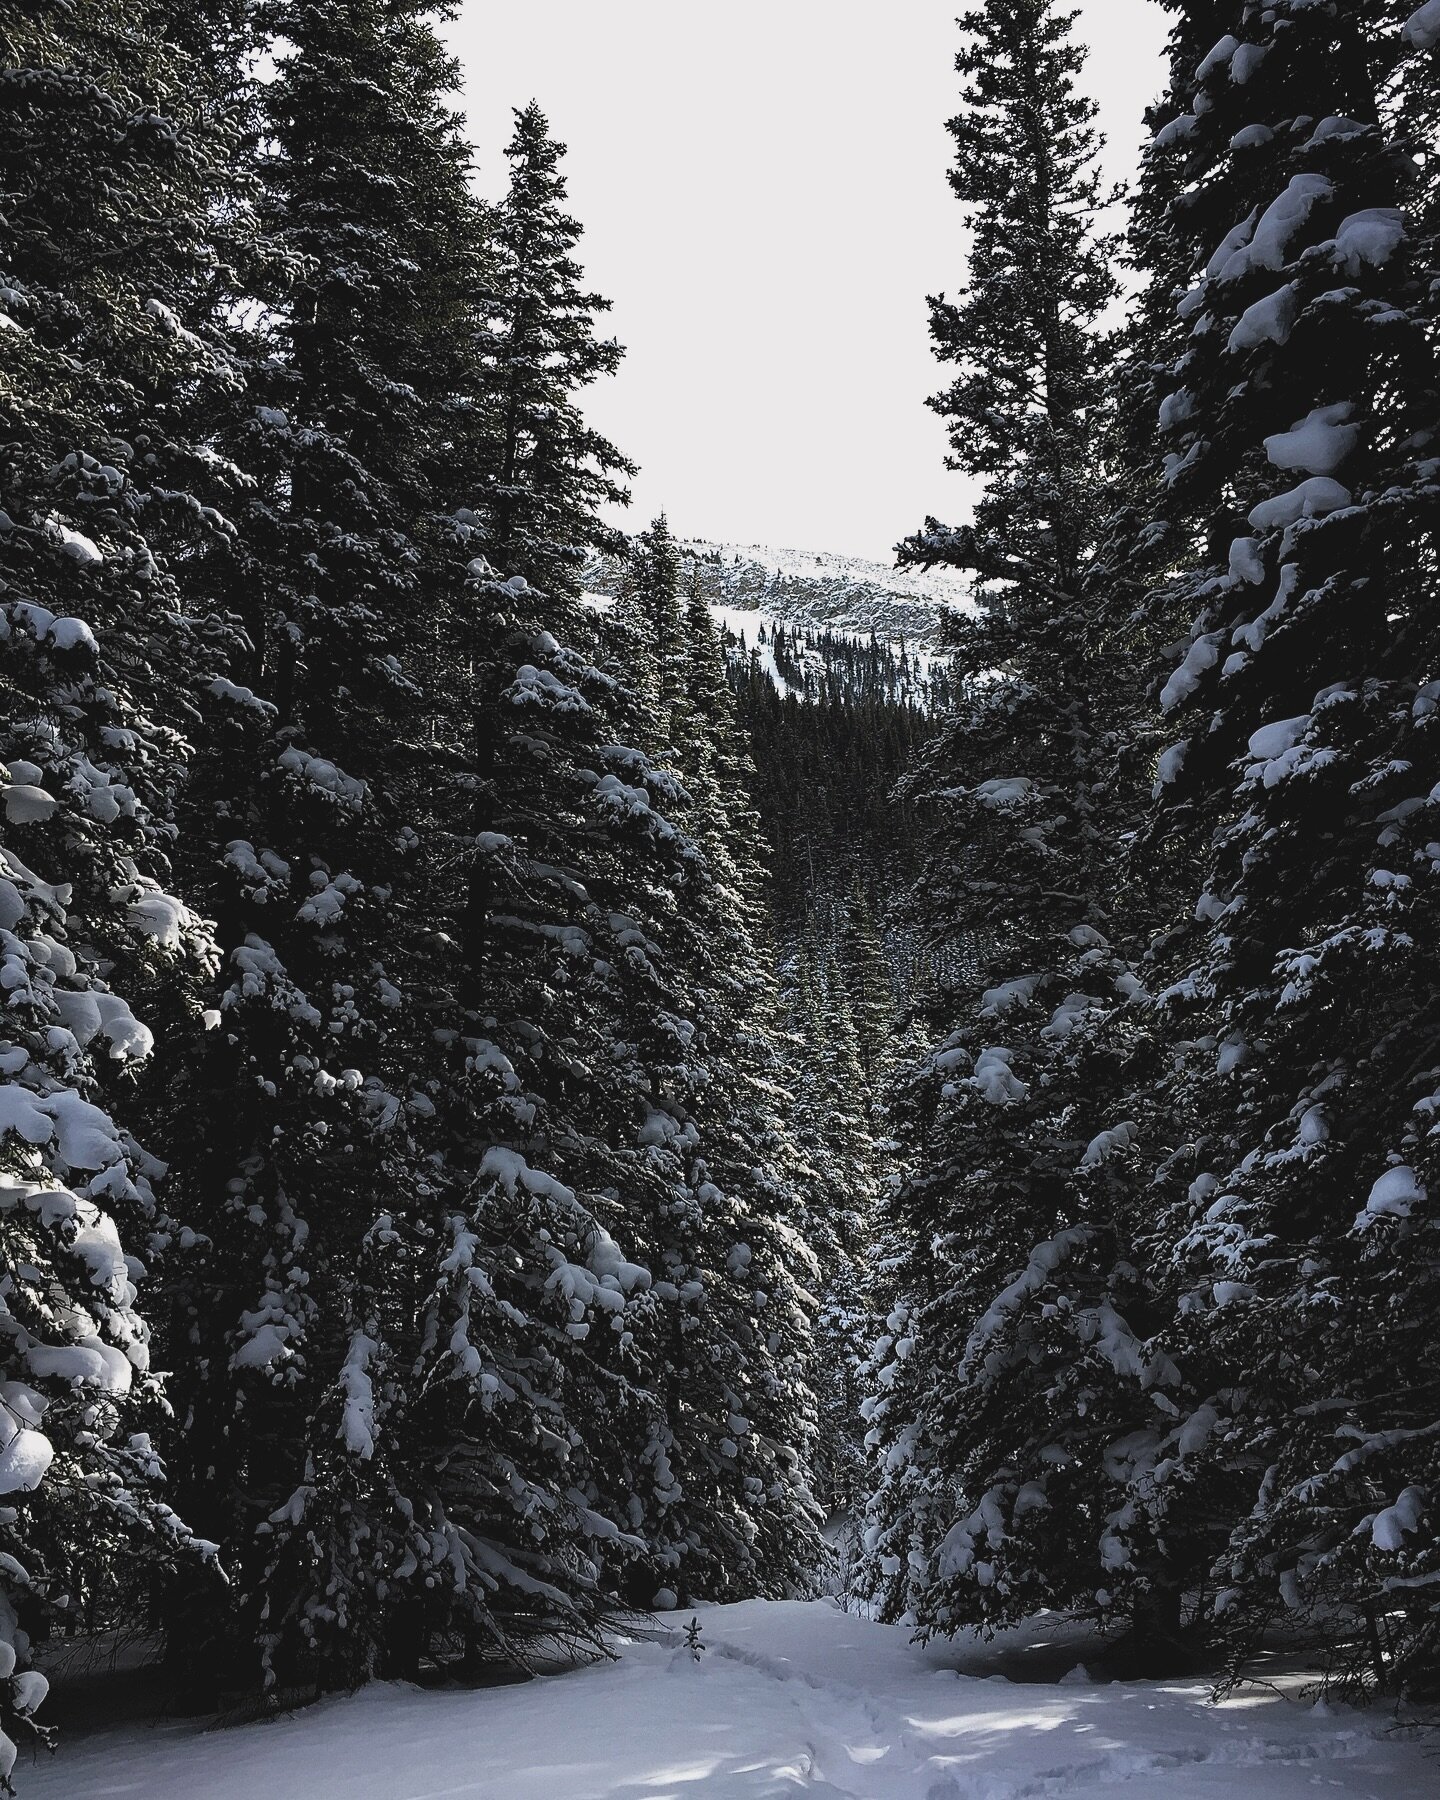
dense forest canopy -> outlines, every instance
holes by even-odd
[[[830,619],[722,605],[723,552],[619,517],[635,465],[587,417],[587,391],[621,363],[567,201],[565,148],[536,104],[515,111],[503,199],[479,198],[438,7],[402,0],[37,0],[0,11],[0,1790],[44,1724],[50,1645],[138,1638],[165,1702],[204,1712],[269,1711],[377,1678],[459,1677],[605,1651],[617,1618],[705,1601],[831,1593],[928,1638],[1054,1612],[1098,1626],[1115,1669],[1246,1670],[1277,1627],[1307,1640],[1352,1695],[1440,1688],[1440,589],[1439,0],[1170,0],[1169,66],[1120,238],[1072,18],[1059,0],[988,0],[960,18],[951,178],[957,288],[928,302],[952,464],[981,497],[960,522],[919,521],[897,560],[962,579],[935,642],[906,637],[903,588]]]

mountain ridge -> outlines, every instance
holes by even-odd
[[[907,645],[932,650],[941,644],[945,616],[949,611],[970,609],[965,585],[952,575],[898,569],[842,554],[687,538],[679,540],[686,581],[697,581],[706,600],[718,610],[765,613],[794,626]],[[618,593],[624,580],[625,562],[609,556],[595,560],[585,571],[585,586],[599,595]]]

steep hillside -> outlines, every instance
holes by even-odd
[[[946,611],[967,605],[968,587],[951,575],[905,571],[835,554],[716,543],[695,539],[682,542],[685,582],[696,581],[712,606],[730,613],[757,611],[796,626],[868,638],[872,633],[883,642],[924,650],[939,645]],[[585,585],[598,595],[618,592],[624,565],[603,557],[586,569]]]

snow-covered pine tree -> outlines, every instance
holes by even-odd
[[[176,569],[229,528],[214,507],[228,487],[202,439],[206,420],[234,386],[233,365],[215,319],[227,296],[219,223],[242,230],[246,206],[210,73],[165,40],[163,7],[98,2],[10,9],[0,27],[0,441],[0,811],[0,940],[6,1007],[0,1038],[0,1224],[5,1246],[0,1315],[0,1786],[9,1793],[18,1725],[29,1729],[47,1683],[30,1665],[30,1646],[56,1630],[151,1629],[167,1571],[207,1560],[159,1492],[163,1394],[150,1369],[151,1330],[137,1296],[160,1261],[190,1236],[160,1210],[152,1184],[162,1167],[130,1134],[138,1109],[136,1075],[156,1040],[198,1020],[216,953],[210,929],[174,891],[175,818],[207,678],[222,676],[230,635],[224,623],[186,614]]]
[[[860,1366],[875,1335],[868,1313],[868,1263],[877,1202],[878,1153],[873,1134],[868,1079],[863,1069],[847,990],[834,951],[822,951],[814,924],[785,970],[794,1100],[790,1123],[803,1158],[802,1191],[807,1210],[806,1237],[818,1262],[815,1376],[819,1429],[814,1458],[816,1495],[829,1514],[849,1521],[863,1493],[863,1426],[860,1416]]]
[[[572,256],[582,228],[564,210],[566,183],[558,168],[566,147],[554,139],[543,111],[533,102],[515,115],[515,131],[505,153],[511,167],[507,194],[497,209],[487,284],[485,336],[489,374],[482,416],[487,442],[483,484],[472,503],[486,519],[488,560],[505,576],[520,571],[552,601],[579,593],[579,568],[589,547],[620,548],[619,535],[601,521],[600,508],[628,500],[622,477],[634,474],[634,464],[583,419],[577,396],[599,377],[615,372],[623,354],[620,344],[596,334],[597,317],[610,309],[610,301],[582,289],[583,272]]]
[[[559,643],[550,624],[579,625],[567,603],[541,593],[518,571],[503,580],[477,556],[465,613],[455,618],[453,673],[442,706],[432,841],[423,846],[439,946],[450,967],[437,975],[432,1020],[447,1057],[439,1104],[441,1149],[411,1430],[417,1462],[428,1470],[422,1520],[452,1566],[429,1598],[434,1624],[471,1653],[522,1656],[537,1632],[590,1642],[639,1552],[648,1496],[674,1487],[662,1458],[645,1460],[659,1421],[644,1344],[661,1303],[642,1251],[641,1215],[665,1203],[640,1128],[653,1109],[651,1069],[681,1054],[686,1023],[651,913],[652,900],[684,886],[693,852],[665,815],[676,783],[612,734],[616,684],[588,655]]]
[[[610,639],[627,633],[639,655],[629,680],[645,716],[636,718],[637,740],[661,760],[674,760],[673,730],[679,722],[675,713],[683,698],[688,652],[680,589],[680,552],[663,513],[637,538],[628,561],[627,578],[617,604],[617,614],[610,622]]]
[[[871,1114],[877,1118],[894,1064],[896,1007],[894,979],[871,896],[858,872],[845,908],[838,939],[838,950],[849,995],[857,1040],[857,1051],[870,1088]]]
[[[709,880],[700,851],[678,822],[687,798],[675,775],[646,754],[663,748],[657,696],[634,695],[583,650],[594,622],[575,602],[584,550],[611,539],[594,508],[619,496],[610,474],[628,465],[579,420],[576,393],[620,355],[593,335],[598,300],[582,295],[571,256],[580,228],[560,212],[559,151],[533,108],[517,126],[511,191],[500,212],[490,328],[480,337],[482,422],[456,527],[476,554],[467,591],[453,603],[451,680],[440,702],[435,844],[423,847],[433,904],[452,963],[436,1022],[452,1057],[441,1100],[440,1220],[417,1374],[414,1444],[434,1475],[424,1499],[425,1525],[465,1581],[436,1584],[440,1624],[473,1651],[519,1652],[537,1631],[589,1638],[618,1594],[648,1601],[698,1585],[751,1592],[798,1555],[793,1520],[753,1468],[795,1458],[764,1437],[785,1393],[764,1392],[753,1427],[742,1412],[749,1369],[731,1332],[686,1396],[704,1430],[677,1434],[696,1466],[679,1469],[669,1405],[687,1361],[685,1326],[706,1311],[705,1276],[737,1249],[718,1181],[711,1197],[695,1176],[696,1125],[689,1115],[700,1038],[680,922]],[[773,1280],[777,1337],[788,1323],[783,1272]],[[720,1467],[722,1506],[699,1475],[707,1461]],[[718,1384],[725,1405],[698,1404]],[[756,1538],[771,1558],[757,1574]]]
[[[1174,1369],[1148,1341],[1156,1322],[1122,1172],[1137,1127],[1115,1100],[1137,982],[1121,952],[1115,849],[1137,799],[1126,758],[1127,646],[1094,582],[1105,501],[1105,389],[1098,318],[1116,289],[1096,220],[1101,203],[1092,104],[1076,90],[1083,55],[1070,36],[1074,18],[1051,0],[1000,0],[965,14],[953,184],[973,236],[969,281],[957,303],[931,303],[936,352],[960,372],[934,404],[951,425],[952,466],[985,483],[971,526],[927,529],[902,547],[904,559],[971,570],[980,610],[955,631],[956,705],[908,784],[930,821],[918,920],[950,974],[925,1007],[940,1042],[901,1085],[893,1119],[903,1177],[893,1205],[896,1297],[877,1351],[878,1390],[869,1404],[879,1477],[867,1538],[870,1579],[885,1614],[936,1632],[1011,1621],[1045,1605],[1158,1630],[1174,1611],[1168,1570],[1185,1555],[1136,1510],[1130,1480],[1131,1445],[1165,1418]]]
[[[1164,1016],[1182,1146],[1159,1171],[1163,1237],[1183,1293],[1171,1350],[1197,1392],[1177,1457],[1155,1467],[1155,1484],[1191,1487],[1221,1539],[1209,1607],[1242,1656],[1274,1614],[1315,1612],[1344,1643],[1344,1668],[1383,1680],[1432,1681],[1440,1655],[1439,1394],[1426,1342],[1440,1307],[1436,1283],[1437,885],[1433,817],[1440,739],[1436,601],[1437,404],[1434,163],[1412,131],[1434,105],[1435,9],[1371,0],[1176,6],[1169,94],[1148,161],[1140,252],[1153,271],[1156,312],[1169,301],[1159,419],[1164,465],[1154,531],[1174,578],[1157,588],[1151,613],[1183,637],[1158,699],[1177,741],[1160,759],[1155,839],[1179,844],[1201,865],[1192,926],[1168,950]]]
[[[1074,19],[1053,0],[1000,0],[960,18],[965,41],[956,58],[963,108],[948,125],[957,153],[948,178],[972,232],[967,283],[956,300],[931,298],[931,331],[936,357],[957,367],[956,379],[929,403],[947,423],[951,446],[949,466],[983,483],[971,527],[945,528],[933,520],[901,549],[904,561],[969,569],[990,617],[1005,618],[1029,591],[1058,611],[1073,597],[1105,509],[1104,467],[1095,450],[1104,391],[1100,376],[1103,353],[1095,322],[1116,291],[1107,242],[1097,236],[1096,219],[1106,198],[1096,166],[1095,105],[1076,88],[1085,54],[1072,38]]]
[[[435,1047],[428,1037],[428,920],[418,848],[427,829],[437,668],[438,592],[461,556],[432,516],[444,509],[473,352],[483,219],[467,188],[468,153],[447,102],[456,77],[422,6],[285,0],[263,15],[278,48],[274,76],[263,88],[262,216],[282,255],[268,276],[242,411],[220,440],[255,476],[233,555],[197,572],[232,599],[249,635],[248,658],[222,693],[183,847],[192,882],[218,916],[225,959],[214,1001],[219,1024],[172,1063],[169,1142],[178,1186],[206,1238],[171,1298],[178,1397],[184,1409],[176,1464],[186,1504],[225,1547],[229,1607],[199,1606],[172,1634],[183,1676],[209,1688],[350,1686],[383,1664],[406,1593],[424,1583],[429,1552],[402,1469],[403,1370],[414,1355],[420,1287],[416,1253],[427,1241]]]
[[[818,1563],[817,1509],[810,1491],[810,1466],[816,1430],[814,1331],[819,1270],[811,1249],[781,1036],[783,1024],[760,825],[750,793],[756,774],[739,720],[723,647],[699,584],[691,579],[685,593],[672,738],[687,801],[679,812],[704,860],[704,879],[682,902],[678,951],[691,982],[697,1031],[690,1103],[700,1142],[689,1180],[702,1222],[701,1293],[694,1357],[670,1370],[672,1416],[688,1410],[687,1461],[708,1471],[714,1486],[714,1523],[700,1516],[691,1528],[690,1582],[697,1591],[738,1598],[747,1593],[784,1594],[804,1589]],[[725,1381],[711,1401],[698,1405],[692,1374],[707,1362]]]
[[[818,1554],[809,1474],[815,1435],[815,1261],[806,1244],[804,1207],[796,1185],[800,1150],[788,1110],[787,1059],[779,1045],[783,1023],[772,924],[772,894],[760,821],[752,795],[756,774],[716,626],[696,582],[686,588],[683,728],[679,735],[680,772],[692,797],[694,831],[711,875],[711,905],[701,916],[688,916],[700,970],[711,986],[711,1001],[699,1010],[708,1037],[711,1073],[696,1105],[707,1169],[734,1204],[733,1236],[717,1245],[729,1280],[725,1294],[745,1356],[742,1416],[749,1420],[738,1473],[753,1516],[755,1573],[744,1578],[763,1594],[794,1593],[812,1579]]]
[[[639,864],[629,874],[631,916],[646,923],[655,940],[646,956],[668,968],[675,991],[659,1021],[628,1014],[624,1035],[641,1046],[650,1082],[635,1127],[648,1181],[635,1186],[643,1258],[655,1272],[659,1313],[640,1343],[657,1403],[656,1437],[644,1452],[673,1478],[641,1522],[651,1583],[680,1597],[791,1591],[804,1581],[816,1554],[804,1462],[813,1428],[808,1388],[810,1321],[794,1176],[775,1049],[776,1013],[755,816],[745,787],[751,770],[736,721],[723,652],[703,598],[693,590],[682,609],[673,539],[661,520],[636,542],[626,597],[605,622],[615,661],[634,675],[622,733],[666,761],[678,779],[667,810],[690,846],[691,865],[669,891]],[[652,1014],[658,997],[636,994]]]
[[[834,1105],[830,1130],[831,1142],[849,1176],[846,1186],[857,1198],[873,1183],[875,1175],[875,1148],[869,1115],[868,1081],[862,1060],[851,1000],[839,957],[833,945],[817,961],[820,990],[819,1011],[823,1049],[820,1059],[822,1079]]]
[[[471,1655],[523,1655],[534,1636],[557,1633],[594,1645],[601,1614],[627,1591],[649,1499],[675,1487],[656,1445],[660,1410],[641,1341],[664,1306],[641,1254],[641,1216],[666,1204],[645,1122],[653,1110],[653,1073],[684,1053],[686,1014],[655,925],[699,867],[693,847],[669,819],[680,788],[621,732],[632,704],[593,652],[593,618],[577,604],[586,550],[618,541],[595,509],[626,497],[613,479],[630,465],[580,418],[578,392],[620,361],[620,346],[596,338],[595,317],[609,303],[582,292],[573,252],[581,227],[562,211],[561,149],[536,107],[518,115],[508,195],[496,214],[464,391],[474,416],[456,435],[449,527],[469,570],[439,589],[443,661],[427,694],[434,736],[426,833],[416,847],[432,927],[420,950],[440,1077],[430,1236],[416,1308],[421,1329],[408,1440],[424,1476],[418,1514],[436,1558],[415,1626]]]

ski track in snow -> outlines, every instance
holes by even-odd
[[[1395,1729],[1387,1711],[1313,1710],[1298,1675],[1247,1689],[1212,1707],[1203,1682],[1114,1684],[1017,1682],[993,1670],[1058,1655],[1038,1631],[1011,1634],[997,1645],[912,1646],[903,1631],[876,1625],[825,1602],[753,1602],[697,1609],[706,1650],[698,1666],[674,1629],[620,1642],[621,1661],[501,1689],[425,1691],[387,1683],[270,1723],[207,1732],[188,1721],[73,1734],[56,1757],[17,1768],[22,1800],[432,1800],[902,1800],[1152,1800],[1298,1800],[1326,1793],[1361,1800],[1431,1800],[1440,1788],[1436,1748]]]

